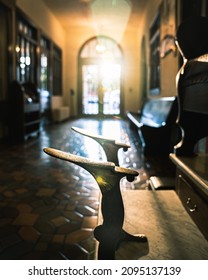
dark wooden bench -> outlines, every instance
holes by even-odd
[[[178,134],[178,130],[176,125],[176,121],[178,113],[178,105],[176,97],[163,97],[161,98],[154,98],[146,100],[143,105],[140,112],[136,113],[131,112],[127,110],[127,116],[130,122],[130,128],[138,130],[139,139],[144,149],[144,155],[153,156],[160,156],[167,155],[173,151],[174,144],[177,144],[179,138]]]

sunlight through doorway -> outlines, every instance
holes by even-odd
[[[95,114],[116,115],[120,115],[120,80],[121,66],[118,64],[103,64],[99,65],[84,65],[82,68],[82,87],[83,97],[82,101],[83,111],[84,114]]]
[[[122,72],[121,61],[121,51],[118,46],[115,42],[107,38],[102,38],[102,40],[95,38],[86,43],[82,50],[80,58],[80,92],[80,97],[79,108],[81,108],[81,114],[88,115],[120,115],[122,106],[122,95],[121,76]]]

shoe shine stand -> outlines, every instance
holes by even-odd
[[[102,195],[101,204],[101,209],[103,220],[102,225],[98,225],[94,230],[94,235],[99,243],[98,252],[98,260],[111,260],[115,259],[115,253],[122,241],[147,242],[147,239],[145,235],[141,234],[135,236],[128,233],[123,230],[124,216],[124,207],[120,187],[120,180],[125,176],[130,183],[139,175],[137,171],[127,168],[123,168],[118,166],[117,150],[120,148],[128,149],[128,145],[117,143],[113,140],[103,138],[100,136],[89,134],[83,130],[73,128],[74,131],[90,137],[97,141],[106,148],[103,150],[106,151],[109,144],[113,153],[106,152],[114,157],[116,164],[110,161],[106,162],[92,160],[55,149],[51,148],[44,148],[44,152],[53,157],[73,163],[87,170],[95,179],[100,189]],[[115,149],[113,149],[114,145]]]

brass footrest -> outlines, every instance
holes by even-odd
[[[127,233],[123,230],[124,214],[124,207],[120,189],[120,181],[125,175],[128,181],[133,181],[135,177],[139,175],[137,171],[127,168],[116,166],[114,162],[107,162],[97,161],[91,160],[87,158],[75,155],[52,148],[43,148],[44,152],[53,157],[70,162],[82,167],[90,173],[95,179],[100,189],[102,194],[101,207],[103,221],[102,225],[97,226],[94,231],[95,238],[99,241],[99,248],[98,259],[115,259],[115,253],[121,241],[129,241],[146,242],[147,240],[145,236],[135,237]]]
[[[98,169],[96,168],[110,170],[114,173],[120,174],[123,176],[121,177],[127,176],[127,178],[130,181],[134,180],[135,177],[139,175],[139,173],[135,170],[130,169],[117,166],[112,162],[95,161],[87,158],[75,155],[72,154],[67,152],[64,152],[60,150],[52,148],[43,148],[44,152],[49,155],[75,164],[80,166],[86,169],[90,172],[92,168]]]

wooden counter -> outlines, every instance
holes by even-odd
[[[170,158],[176,167],[176,191],[184,206],[187,211],[191,217],[197,225],[206,238],[208,239],[208,155],[204,154],[191,157],[179,157],[174,154],[170,154]]]

